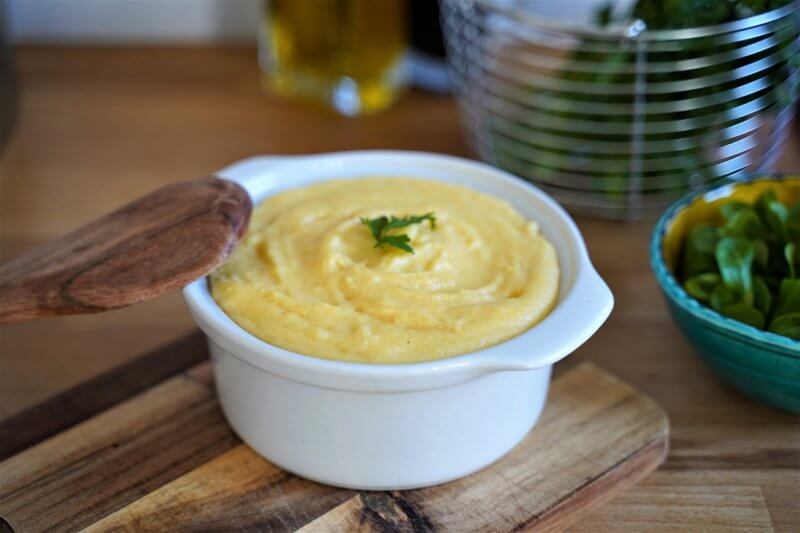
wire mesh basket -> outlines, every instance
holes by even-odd
[[[551,2],[515,0],[442,0],[442,21],[451,72],[469,141],[482,159],[539,185],[573,211],[614,218],[634,218],[659,211],[688,191],[725,178],[740,179],[748,174],[771,171],[787,134],[800,88],[800,0],[793,1],[778,9],[718,25],[685,29],[649,30],[640,19],[602,28],[586,24],[567,24],[542,14],[543,6],[569,12],[574,6],[592,4],[591,0]]]

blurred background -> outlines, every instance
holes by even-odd
[[[796,120],[800,64],[800,0],[214,0],[0,0],[0,261],[4,261],[166,183],[203,176],[243,158],[259,154],[296,154],[361,149],[420,150],[481,159],[539,185],[574,213],[596,266],[615,294],[616,307],[610,320],[570,361],[590,360],[651,395],[669,412],[674,436],[670,461],[637,495],[588,520],[585,531],[619,530],[630,517],[629,530],[641,530],[642,524],[674,525],[675,517],[691,517],[698,529],[750,526],[758,530],[797,531],[797,470],[786,467],[797,454],[797,419],[758,405],[732,392],[703,365],[672,323],[648,265],[647,246],[655,215],[687,192],[724,179],[742,180],[753,173],[800,170],[800,134]],[[195,329],[178,293],[115,312],[4,326],[0,332],[0,420],[9,419],[42,401],[120,367]]]
[[[383,0],[372,2],[365,0],[292,2],[288,0],[7,0],[6,24],[10,41],[17,44],[116,45],[207,45],[211,44],[240,45],[259,43],[259,62],[266,75],[265,85],[284,93],[302,93],[311,99],[318,96],[312,82],[323,84],[337,78],[343,88],[342,78],[348,77],[364,86],[353,95],[347,96],[342,88],[330,104],[366,98],[367,103],[339,103],[337,109],[344,114],[357,115],[385,108],[410,78],[427,89],[447,91],[449,84],[443,61],[444,53],[437,2],[422,0]]]
[[[410,87],[435,93],[455,92],[470,153],[543,187],[574,212],[622,220],[655,214],[688,191],[719,180],[774,170],[791,126],[798,93],[798,2],[789,0],[570,0],[566,3],[552,0],[379,0],[6,0],[6,41],[17,44],[86,46],[233,45],[258,50],[252,74],[266,93],[356,118],[385,111]],[[14,116],[11,46],[4,47],[4,131],[8,132]]]

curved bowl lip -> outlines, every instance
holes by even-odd
[[[250,181],[258,182],[262,177],[248,177],[249,168],[262,164],[267,159],[275,159],[273,170],[279,173],[299,161],[332,165],[344,169],[350,160],[367,164],[372,161],[385,167],[394,160],[412,161],[414,165],[441,165],[453,170],[471,171],[501,182],[522,194],[533,195],[549,210],[550,220],[559,223],[560,236],[567,237],[575,259],[574,281],[567,295],[559,295],[559,302],[545,319],[517,336],[492,346],[468,353],[430,361],[390,364],[359,363],[326,359],[297,353],[274,346],[254,336],[233,321],[218,305],[208,291],[207,278],[198,279],[184,288],[184,297],[195,320],[206,335],[236,357],[257,368],[275,373],[296,381],[337,388],[371,391],[398,391],[419,390],[458,383],[492,371],[509,370],[528,370],[550,365],[568,355],[595,333],[607,318],[613,306],[613,296],[590,262],[587,249],[578,228],[562,207],[538,188],[507,173],[483,163],[452,156],[414,151],[380,151],[366,150],[292,156],[258,156],[240,161],[218,172],[218,176],[238,182],[247,189]],[[562,306],[570,295],[571,308],[581,305],[586,321],[580,328],[573,324],[564,329],[573,329],[573,337],[552,342],[548,352],[523,360],[514,357],[526,344],[527,338]],[[374,170],[372,175],[379,175],[388,171]]]
[[[722,183],[712,184],[686,195],[669,207],[658,220],[651,236],[649,252],[651,267],[660,286],[669,299],[703,323],[728,332],[741,339],[751,340],[769,347],[782,349],[771,353],[792,358],[800,358],[800,342],[778,334],[756,328],[720,314],[691,297],[683,288],[667,267],[663,252],[663,241],[667,230],[677,215],[690,206],[698,199],[709,195],[714,199],[727,196],[734,188],[761,181],[787,181],[800,180],[800,173],[772,173],[749,176],[741,180],[727,180]]]

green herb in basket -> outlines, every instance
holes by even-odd
[[[746,109],[771,109],[777,114],[797,100],[798,88],[796,43],[799,28],[788,22],[774,22],[774,34],[741,42],[730,39],[731,34],[700,36],[646,46],[643,53],[644,67],[638,66],[636,46],[610,46],[608,40],[585,36],[563,62],[551,80],[513,86],[510,99],[524,104],[517,115],[490,117],[488,131],[495,165],[553,186],[591,194],[605,204],[626,210],[631,192],[640,193],[644,203],[666,203],[667,198],[678,198],[690,189],[742,171],[745,149],[740,147],[741,128],[749,128],[742,112]],[[598,27],[620,26],[633,19],[642,20],[650,31],[669,30],[711,26],[739,20],[789,5],[790,0],[639,0],[628,2],[610,0],[595,12],[595,22]],[[768,56],[768,64],[744,76],[751,63],[764,62]],[[751,56],[745,49],[761,46],[765,51]],[[744,90],[753,83],[763,83],[764,90]],[[639,86],[643,92],[640,102],[633,88]],[[664,64],[675,64],[676,69],[664,69]],[[693,65],[687,69],[676,65]]]
[[[700,224],[690,230],[685,241],[680,272],[684,287],[688,294],[722,314],[753,326],[795,339],[800,340],[800,205],[789,207],[780,201],[774,191],[766,190],[752,205],[741,202],[730,202],[720,207],[721,224]]]

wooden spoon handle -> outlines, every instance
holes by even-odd
[[[152,298],[181,287],[207,274],[226,259],[247,227],[252,207],[249,194],[237,184],[215,177],[206,178],[167,185],[62,237],[39,246],[0,267],[0,323],[18,322],[52,315],[90,313],[114,309]]]

